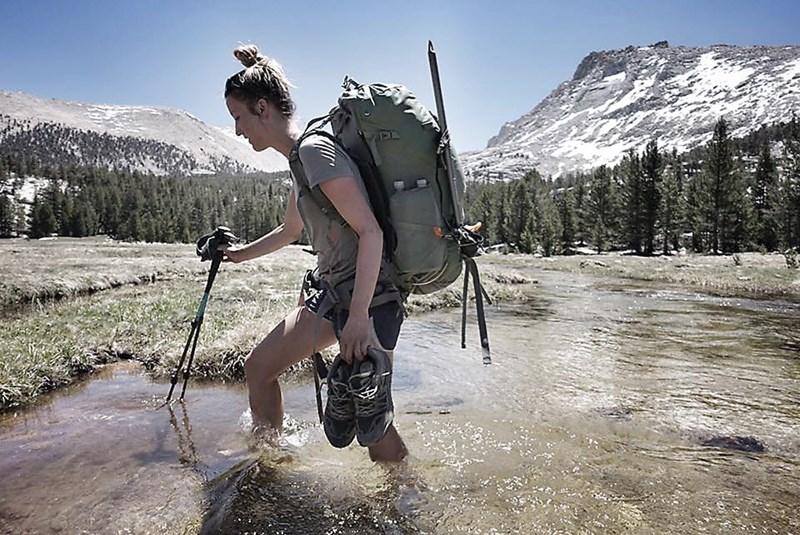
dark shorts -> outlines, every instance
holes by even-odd
[[[405,314],[399,302],[392,301],[369,309],[369,316],[372,321],[372,326],[383,349],[391,350],[395,348]],[[340,338],[343,329],[349,315],[349,310],[335,308],[323,314],[324,318],[332,322],[337,338]],[[326,290],[318,290],[313,296],[305,300],[304,307],[316,314],[325,298]]]

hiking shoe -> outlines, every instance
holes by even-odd
[[[393,404],[391,394],[391,363],[387,354],[382,350],[370,347],[363,360],[359,362],[354,362],[353,369],[349,379],[350,390],[355,407],[355,419],[358,442],[362,446],[369,446],[373,445],[382,439],[393,420]]]
[[[327,400],[323,418],[323,425],[324,431],[331,445],[338,448],[344,448],[352,442],[356,434],[355,411],[354,401],[350,393],[349,382],[352,368],[337,355],[333,362],[327,377]]]

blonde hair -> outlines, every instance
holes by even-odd
[[[275,60],[259,53],[258,48],[254,45],[240,45],[233,52],[234,56],[240,61],[245,68],[232,76],[226,82],[224,96],[236,98],[246,103],[255,114],[258,100],[262,98],[278,107],[282,114],[288,118],[292,118],[295,111],[295,105],[289,92],[290,84],[281,65]]]

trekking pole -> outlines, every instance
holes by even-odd
[[[447,124],[438,66],[437,58],[433,43],[429,39],[428,46],[428,56],[438,117],[442,134],[442,148],[444,152],[444,159],[448,180],[452,194],[455,196],[459,190],[457,186],[454,171],[452,168],[453,162],[451,155],[450,136]],[[463,224],[462,215],[459,210],[455,210],[455,223],[458,228]]]
[[[171,386],[165,403],[169,403],[181,372],[183,370],[183,383],[179,400],[183,400],[189,379],[200,330],[213,283],[224,255],[222,251],[217,250],[218,245],[232,243],[238,240],[227,227],[218,227],[215,232],[200,239],[197,244],[197,254],[201,257],[201,261],[212,260],[204,293],[194,319],[191,323],[191,329],[181,357],[170,379]],[[188,352],[189,357],[184,370],[182,369]]]

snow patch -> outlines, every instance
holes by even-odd
[[[627,73],[623,71],[619,73],[605,77],[602,81],[604,82],[613,83],[624,81],[626,79]]]
[[[800,78],[800,58],[798,58],[793,61],[787,62],[786,66],[783,72],[779,74],[779,77],[787,83],[796,79],[796,78]]]

